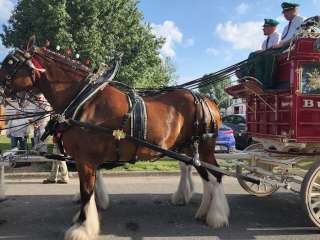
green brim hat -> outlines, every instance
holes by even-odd
[[[279,23],[277,20],[273,19],[264,19],[264,25],[262,26],[277,26]]]
[[[289,10],[293,9],[299,6],[299,4],[295,3],[283,2],[281,5],[281,6],[283,10],[283,12]]]

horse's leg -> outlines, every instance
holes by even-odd
[[[177,205],[186,205],[190,200],[192,196],[193,192],[193,182],[191,176],[192,165],[191,167],[189,164],[189,166],[182,162],[179,163],[180,167],[180,180],[177,191],[172,195],[171,200],[172,204]]]
[[[208,170],[202,167],[198,167],[197,170],[202,178],[203,184],[203,194],[201,203],[199,208],[195,216],[198,219],[205,219],[207,224],[215,228],[221,227],[228,224],[229,211],[230,212],[228,203],[224,193],[223,187],[221,181],[221,174],[211,170]],[[200,156],[201,160],[214,165],[218,166],[217,162],[214,156],[214,140],[209,140],[208,142],[201,144],[200,149]]]
[[[96,183],[95,190],[96,202],[99,208],[105,210],[109,207],[109,197],[108,192],[104,183],[103,178],[99,170],[96,173]]]
[[[100,225],[98,215],[97,207],[96,207],[94,190],[96,178],[96,171],[94,166],[87,164],[83,164],[79,163],[77,167],[79,175],[80,183],[81,203],[80,210],[74,218],[74,225],[70,228],[68,230],[65,235],[65,240],[85,240],[94,239],[99,235]]]
[[[96,173],[96,181],[95,190],[96,202],[99,208],[103,210],[106,210],[109,206],[109,201],[110,203],[108,192],[105,185],[103,180],[103,176],[101,175],[100,170],[97,170]],[[80,202],[81,198],[80,194],[79,192],[75,194],[72,200],[73,202],[78,203]]]

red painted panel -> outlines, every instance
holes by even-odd
[[[247,123],[248,131],[253,137],[276,138],[282,138],[286,137],[297,142],[315,142],[320,143],[320,50],[315,49],[315,41],[318,39],[308,39],[304,38],[296,41],[291,52],[286,52],[279,56],[277,60],[278,66],[274,82],[278,82],[281,90],[277,89],[264,91],[262,94],[257,94],[246,95],[247,107]],[[319,74],[313,74],[319,70]],[[312,73],[315,77],[309,75]],[[319,63],[319,68],[316,64]]]

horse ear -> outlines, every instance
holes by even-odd
[[[25,44],[24,48],[23,49],[27,51],[31,49],[35,44],[36,40],[36,36],[33,34]]]

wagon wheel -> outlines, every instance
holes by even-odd
[[[238,181],[241,187],[249,193],[256,196],[261,197],[269,196],[270,195],[279,189],[277,186],[265,183],[261,183],[260,185],[245,181],[243,179],[239,178],[238,177]],[[252,152],[263,151],[263,146],[261,143],[257,143],[249,146],[245,149],[242,151],[247,152]],[[265,177],[260,175],[256,174],[258,173],[249,172],[251,171],[244,172],[244,168],[240,166],[237,166],[237,173],[240,174],[253,176],[261,178]]]
[[[239,178],[237,178],[240,185],[240,186],[250,194],[254,195],[258,197],[265,197],[270,195],[277,191],[279,188],[278,186],[270,184],[264,183],[257,184],[245,181],[243,179]],[[242,170],[246,170],[243,167],[239,166],[237,166],[237,173],[240,174],[262,178],[264,178],[265,177],[256,173],[250,172],[245,172]]]
[[[306,213],[314,224],[318,227],[320,227],[320,161],[316,161],[311,167],[308,171],[304,178],[301,188],[301,195],[303,203],[303,206]]]

